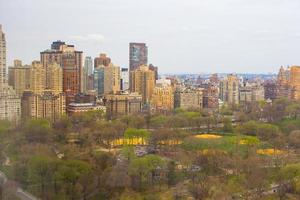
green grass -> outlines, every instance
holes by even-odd
[[[186,138],[183,142],[181,146],[183,149],[191,151],[195,151],[207,149],[211,149],[224,151],[230,153],[234,152],[238,147],[239,151],[247,151],[250,145],[251,146],[257,146],[259,149],[262,143],[256,137],[250,136],[246,136],[244,135],[238,136],[231,134],[224,134],[222,138],[214,139],[206,139],[191,137]],[[242,140],[246,141],[247,144],[240,144],[241,139]]]

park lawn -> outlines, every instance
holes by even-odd
[[[214,150],[218,150],[229,153],[234,152],[237,148],[241,151],[247,151],[250,145],[251,146],[259,146],[260,142],[258,138],[253,136],[248,136],[242,135],[238,136],[231,134],[227,134],[229,135],[223,135],[219,137],[214,137],[216,136],[210,137],[200,137],[194,136],[186,138],[183,142],[181,146],[183,149],[193,151]],[[212,134],[215,135],[217,134]]]

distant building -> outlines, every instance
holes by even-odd
[[[220,82],[220,87],[219,85],[220,91],[219,96],[220,94],[220,99],[224,102],[230,105],[235,105],[239,104],[239,81],[238,76],[230,74],[232,75],[227,75],[227,77],[221,81]]]
[[[43,66],[47,69],[50,64],[56,63],[60,65],[63,71],[63,90],[66,94],[67,98],[70,98],[67,96],[73,96],[79,93],[83,90],[82,79],[83,68],[82,63],[83,63],[82,58],[82,51],[76,51],[74,45],[68,45],[61,41],[57,41],[52,43],[50,50],[46,50],[41,53],[41,62]]]
[[[123,115],[135,114],[141,112],[142,106],[142,96],[136,93],[121,93],[119,94],[111,94],[105,95],[104,101],[106,106],[107,114],[109,118],[113,118],[118,116]]]
[[[46,118],[52,122],[57,120],[62,117],[65,113],[66,109],[66,100],[65,93],[63,93],[63,71],[59,64],[55,63],[48,63],[47,67],[43,66],[41,62],[37,61],[33,61],[29,69],[29,85],[28,89],[24,90],[22,97],[22,119],[25,120],[32,118]]]
[[[290,85],[292,89],[292,99],[296,100],[300,100],[300,66],[292,66],[290,69]]]
[[[96,68],[102,66],[106,66],[106,67],[110,65],[111,63],[111,58],[110,58],[106,55],[107,54],[101,53],[98,58],[97,56],[94,60],[94,68]]]
[[[277,97],[278,91],[277,91],[278,89],[276,81],[266,81],[263,83],[264,91],[264,97],[267,101],[268,99],[272,100],[275,100]]]
[[[129,71],[131,71],[135,70],[142,65],[147,65],[148,63],[148,48],[145,43],[130,43],[129,46]]]
[[[21,101],[18,95],[12,87],[8,85],[7,79],[6,68],[6,41],[4,32],[2,30],[2,26],[0,23],[0,119],[3,120],[8,120],[15,123],[18,123],[20,119],[21,115]]]
[[[219,108],[219,88],[216,86],[209,84],[205,87],[204,86],[203,95],[203,108],[211,110],[215,110]]]
[[[174,95],[175,101],[175,108],[180,108],[185,110],[190,109],[198,109],[198,110],[203,108],[203,89],[197,88],[177,88]]]
[[[14,65],[13,67],[9,67],[9,77],[8,81],[9,85],[11,85],[18,95],[20,97],[22,97],[23,91],[29,89],[30,85],[30,65],[22,65],[22,62],[19,60],[15,60]]]
[[[94,70],[93,61],[91,57],[88,56],[86,57],[85,58],[83,72],[82,82],[83,86],[83,88],[82,92],[87,92],[89,90],[93,90],[93,74]]]
[[[128,68],[121,68],[121,90],[124,91],[128,90],[129,88],[129,73]]]
[[[130,90],[131,92],[135,92],[142,95],[143,103],[143,104],[147,104],[150,103],[150,102],[155,84],[156,80],[155,79],[155,72],[149,69],[149,67],[145,65],[143,65],[134,70],[135,71],[130,71]]]
[[[73,102],[78,103],[89,103],[96,104],[96,97],[95,95],[87,94],[79,93],[81,94],[76,94],[75,97],[75,101]]]
[[[45,118],[52,122],[57,120],[59,119],[65,114],[66,108],[65,102],[66,102],[64,93],[55,94],[51,91],[44,90],[44,91],[39,93],[35,93],[31,91],[26,91],[23,93],[22,100],[22,116],[23,120],[26,120],[32,118]]]
[[[115,93],[120,91],[120,67],[118,66],[116,66],[111,63],[109,66],[100,66],[94,69],[94,88],[97,92],[97,95],[100,96],[107,94]]]
[[[158,80],[158,67],[154,66],[153,64],[149,64],[149,69],[155,72],[155,79]]]
[[[296,100],[300,100],[300,66],[294,66],[286,68],[282,67],[281,67],[278,74],[277,82],[278,92],[277,97],[280,98],[287,98]]]
[[[106,107],[104,106],[98,105],[91,103],[70,103],[67,108],[67,111],[68,115],[72,115],[81,113],[85,112],[94,111],[103,111],[101,112],[106,113]]]
[[[253,84],[247,83],[245,82],[239,89],[239,100],[241,104],[249,103],[254,102],[263,101],[264,99],[264,87],[258,83],[251,83]]]
[[[167,84],[167,82],[163,83],[164,82],[155,85],[157,86],[154,87],[151,99],[151,107],[157,111],[160,112],[166,112],[170,111],[174,109],[174,90],[171,84]]]

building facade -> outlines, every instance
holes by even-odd
[[[143,103],[146,104],[150,103],[151,98],[152,96],[153,90],[155,86],[156,81],[155,76],[155,72],[149,69],[149,67],[145,65],[138,67],[136,70],[132,71],[130,71],[130,90],[131,92],[135,92],[142,95]]]
[[[152,108],[156,111],[161,112],[165,112],[172,111],[174,108],[174,90],[172,86],[170,85],[162,84],[158,84],[154,87],[153,92],[151,99],[151,108]]]
[[[97,56],[94,60],[94,68],[101,67],[99,66],[104,66],[108,67],[111,63],[111,58],[106,55],[105,53],[101,53],[98,58]]]
[[[103,96],[103,95],[112,93],[113,94],[120,91],[120,81],[121,77],[120,72],[120,67],[118,66],[116,66],[111,63],[108,67],[104,66],[103,65],[96,68],[95,67],[94,74],[94,91],[95,89],[98,96]]]
[[[235,75],[229,74],[231,75],[227,75],[227,77],[221,81],[220,82],[220,87],[219,85],[220,91],[220,99],[225,103],[229,105],[235,105],[239,104],[239,80],[237,76]]]
[[[176,109],[177,108],[180,108],[185,110],[190,109],[196,109],[198,110],[203,108],[203,89],[197,88],[177,88],[174,95],[175,100],[174,104]]]
[[[142,65],[147,65],[148,63],[148,48],[145,43],[130,43],[129,46],[129,71],[133,71],[135,70]]]
[[[129,73],[128,68],[121,68],[121,84],[120,82],[121,86],[121,90],[124,91],[128,90],[129,88]]]
[[[8,75],[9,75],[8,81],[9,85],[13,87],[13,88],[19,96],[21,98],[24,91],[29,89],[30,85],[30,65],[22,65],[22,63],[20,60],[16,60],[14,61],[14,65],[13,67],[9,67],[8,71],[9,71]]]
[[[107,114],[109,118],[113,118],[118,116],[123,115],[135,114],[141,112],[142,106],[142,96],[136,93],[121,93],[119,94],[113,94],[105,95],[104,102],[105,102]]]
[[[46,50],[41,53],[41,62],[43,66],[47,69],[49,65],[55,63],[59,64],[62,68],[63,72],[63,90],[67,95],[73,96],[81,92],[83,88],[82,83],[82,72],[83,74],[82,65],[82,51],[76,51],[74,45],[68,45],[61,41],[57,41],[52,43],[50,50]]]
[[[19,97],[15,91],[12,87],[8,85],[6,70],[6,41],[4,32],[2,30],[2,26],[0,23],[0,119],[3,120],[8,120],[12,122],[17,123],[20,121],[21,113],[21,101]]]

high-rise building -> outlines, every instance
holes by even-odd
[[[142,96],[136,93],[121,93],[119,94],[113,94],[105,95],[104,101],[106,106],[106,111],[109,118],[113,118],[118,116],[123,115],[135,114],[140,112],[142,107]]]
[[[265,90],[264,94],[265,96],[263,97],[267,100],[269,99],[271,100],[275,100],[277,97],[278,91],[277,91],[278,89],[276,81],[272,80],[268,80],[270,81],[265,81],[263,85],[264,87],[264,92]]]
[[[86,93],[87,91],[92,90],[93,90],[93,73],[94,69],[93,65],[93,61],[91,57],[85,57],[84,66],[83,70],[82,83],[83,87],[82,92]]]
[[[129,70],[132,71],[136,69],[142,65],[147,65],[148,63],[148,49],[145,43],[130,43],[129,46]]]
[[[157,111],[158,112],[166,112],[170,111],[174,109],[174,90],[170,83],[169,85],[168,82],[162,82],[162,81],[154,87],[151,99],[151,107]]]
[[[42,65],[40,61],[33,61],[30,67],[29,80],[29,88],[23,92],[22,99],[22,119],[25,120],[32,118],[45,118],[51,121],[55,121],[60,118],[65,114],[66,108],[66,100],[65,95],[63,92],[63,73],[60,65],[55,62],[47,64],[47,68]]]
[[[19,97],[11,86],[9,86],[7,82],[6,65],[6,41],[4,32],[2,30],[2,26],[0,23],[0,119],[7,120],[17,123],[19,122],[21,113],[21,102]]]
[[[3,31],[2,30],[2,26],[0,23],[0,49],[1,47],[0,56],[0,84],[4,84],[6,80],[6,44],[5,35]]]
[[[9,85],[13,87],[13,88],[19,96],[20,97],[22,97],[24,91],[30,88],[30,65],[22,65],[22,62],[19,60],[14,60],[14,65],[13,67],[9,67],[9,76],[8,81]]]
[[[224,80],[220,81],[220,99],[224,102],[230,105],[235,105],[239,104],[239,80],[237,76],[235,75],[229,74],[231,75],[227,75],[227,76]]]
[[[120,67],[118,66],[116,66],[111,63],[110,62],[109,66],[105,66],[103,65],[98,67],[94,69],[94,88],[96,91],[98,96],[102,96],[106,94],[113,94],[119,91],[120,91]]]
[[[174,95],[174,102],[175,108],[180,108],[185,110],[190,109],[198,109],[198,110],[203,108],[203,89],[199,88],[177,88]]]
[[[263,101],[264,99],[264,87],[258,83],[251,83],[245,82],[239,89],[239,102],[242,104],[254,102]]]
[[[55,63],[59,64],[62,68],[63,72],[63,90],[67,95],[74,96],[82,90],[82,51],[76,51],[74,45],[68,45],[61,41],[57,41],[52,43],[50,50],[46,50],[41,53],[41,60],[42,64],[46,69],[51,64]]]
[[[155,79],[158,80],[158,67],[154,66],[153,64],[149,64],[149,69],[155,72]]]
[[[283,97],[291,99],[299,100],[300,98],[300,66],[294,66],[285,68],[281,66],[281,67],[278,74],[277,82],[278,92],[277,97],[279,98],[283,98]]]
[[[152,96],[153,90],[155,86],[156,79],[155,78],[155,72],[149,69],[149,67],[145,65],[143,65],[134,70],[135,71],[130,71],[130,90],[131,92],[135,92],[142,95],[143,103],[146,104],[150,103],[151,98]]]
[[[108,57],[105,53],[101,53],[98,58],[97,56],[94,60],[94,68],[96,68],[100,66],[106,66],[106,67],[110,65],[111,63],[111,58]]]
[[[129,88],[129,73],[128,68],[121,68],[121,90],[124,91],[128,90]]]
[[[85,56],[84,66],[85,72],[86,70],[86,75],[89,76],[93,74],[93,70],[94,70],[92,57],[88,56],[86,58]]]
[[[211,110],[215,110],[219,108],[219,87],[214,85],[215,83],[211,84],[209,84],[204,87],[203,94],[203,108],[206,109]]]
[[[65,106],[66,101],[64,93],[60,93],[56,94],[51,91],[44,90],[43,92],[39,93],[34,93],[31,91],[26,91],[23,93],[22,100],[22,117],[24,121],[31,118],[45,118],[52,122],[57,120],[59,119],[65,114],[66,110],[66,104]]]
[[[300,66],[292,66],[290,69],[290,85],[292,89],[292,99],[299,100],[300,100]]]
[[[36,94],[40,94],[43,93],[46,87],[46,71],[41,62],[37,61],[33,61],[30,70],[30,85],[29,90]]]

